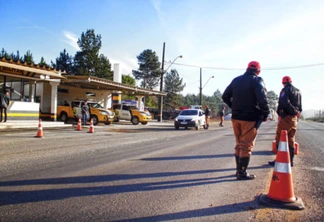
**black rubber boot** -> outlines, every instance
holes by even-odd
[[[293,165],[294,154],[294,150],[295,152],[294,147],[289,147],[290,159],[291,165],[293,168],[294,163]]]
[[[276,161],[275,160],[273,161],[269,161],[268,163],[269,165],[274,166]]]
[[[247,168],[249,164],[250,158],[251,157],[245,157],[243,158],[239,158],[239,170],[237,176],[237,180],[251,180],[256,178],[256,176],[251,174],[248,174],[246,171]]]
[[[235,154],[236,168],[236,176],[238,176],[239,172],[239,156],[236,156]]]
[[[268,164],[272,166],[274,166],[276,161],[275,160],[273,161],[269,161]],[[278,143],[276,146],[276,150],[278,151]]]

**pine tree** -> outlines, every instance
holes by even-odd
[[[31,53],[29,49],[24,56],[23,61],[24,62],[26,62],[28,64],[35,64],[35,62],[34,62],[32,53]]]
[[[136,80],[142,80],[141,85],[141,87],[150,89],[154,89],[159,83],[161,72],[160,68],[161,64],[158,57],[155,52],[154,52],[150,49],[146,49],[148,50],[144,50],[141,54],[137,56],[139,66],[139,70],[132,70],[132,73]]]
[[[41,59],[38,65],[42,67],[44,66],[48,66],[44,58],[45,57],[41,57]]]
[[[69,55],[69,52],[68,54],[65,48],[63,51],[64,52],[60,52],[60,56],[56,58],[56,62],[54,64],[51,60],[51,66],[57,70],[61,70],[61,71],[66,73],[71,74],[73,69],[73,60],[72,56]]]
[[[165,97],[165,101],[166,105],[169,104],[172,106],[175,106],[172,104],[178,104],[180,100],[179,94],[183,90],[186,85],[187,84],[183,83],[183,79],[181,78],[180,77],[177,71],[178,70],[172,69],[171,71],[166,73],[164,81],[164,92],[167,92],[167,96]]]

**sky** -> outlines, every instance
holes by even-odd
[[[103,38],[100,53],[104,54],[112,64],[119,63],[123,74],[130,74],[139,67],[136,57],[146,49],[154,50],[162,63],[163,45],[165,43],[165,69],[176,69],[186,86],[182,94],[199,94],[201,70],[202,93],[209,97],[217,90],[223,92],[232,79],[244,73],[248,63],[255,60],[261,62],[261,75],[268,91],[274,91],[278,96],[282,88],[281,79],[287,75],[291,77],[293,85],[301,90],[303,110],[324,110],[324,10],[324,0],[275,0],[271,1],[255,0],[103,0],[0,0],[0,49],[4,48],[9,53],[19,51],[22,56],[30,49],[36,63],[44,56],[46,62],[54,61],[64,49],[72,56],[79,50],[77,42],[83,32],[92,29]]]

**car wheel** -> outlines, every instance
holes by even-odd
[[[106,122],[105,125],[110,125],[111,124],[110,120],[109,122]]]
[[[119,117],[115,116],[114,118],[114,122],[119,122]]]
[[[139,123],[139,118],[135,116],[131,118],[131,121],[133,125],[138,125]]]
[[[179,130],[179,126],[175,126],[175,129],[178,130]]]
[[[94,115],[92,116],[91,117],[93,121],[93,125],[97,125],[99,121],[98,122],[98,117]]]
[[[64,121],[62,122],[67,123],[68,119],[68,117],[66,113],[64,112],[62,113],[61,113],[60,117],[61,121]]]
[[[186,131],[188,128],[189,127],[185,127]]]
[[[141,122],[142,125],[147,125],[148,122]]]

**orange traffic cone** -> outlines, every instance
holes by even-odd
[[[299,144],[296,142],[295,141],[294,148],[295,146],[294,153],[296,155],[300,154],[299,153]],[[276,154],[277,152],[276,144],[276,140],[273,140],[272,145],[272,152]]]
[[[43,138],[43,134],[42,121],[43,120],[39,119],[38,130],[38,131],[35,137],[41,138],[42,136]]]
[[[299,145],[296,141],[295,143],[294,146],[295,144],[294,154],[297,155],[299,154]]]
[[[79,118],[78,121],[77,129],[75,130],[81,131],[82,129],[81,122],[81,118]]]
[[[277,152],[276,144],[276,140],[273,140],[272,145],[272,152],[276,154]]]
[[[304,209],[305,207],[301,199],[294,196],[293,184],[291,172],[290,158],[288,144],[287,131],[282,129],[280,139],[273,174],[268,194],[261,197],[259,203],[264,205],[269,206],[284,208],[299,210]]]
[[[94,133],[94,127],[92,118],[91,117],[90,123],[90,127],[88,133]]]

